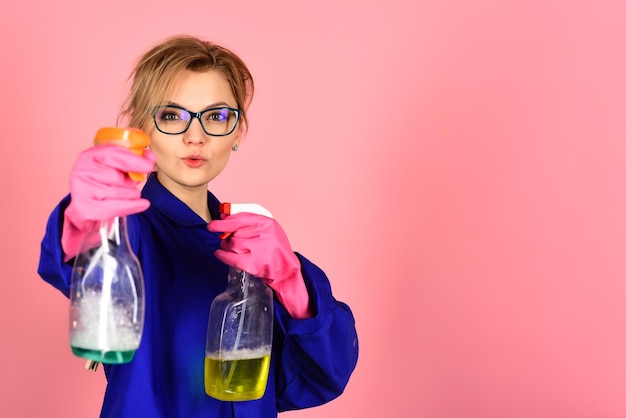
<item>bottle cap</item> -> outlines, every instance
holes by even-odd
[[[98,130],[94,139],[94,145],[100,145],[109,144],[122,146],[127,148],[136,154],[141,156],[143,154],[143,150],[150,144],[150,138],[144,131],[134,128],[105,127]],[[145,180],[145,173],[128,172],[130,178],[135,181],[141,181]]]
[[[234,215],[240,213],[246,212],[251,213],[262,215],[272,218],[272,214],[266,209],[260,205],[255,203],[234,203],[222,202],[219,207],[220,213],[227,215]],[[226,239],[230,237],[234,232],[224,232],[218,237],[221,239]]]
[[[255,203],[231,203],[225,202],[220,204],[220,213],[227,215],[233,215],[239,213],[245,212],[257,214],[266,216],[272,218],[272,214],[266,209],[260,205]]]

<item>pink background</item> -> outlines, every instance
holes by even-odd
[[[337,297],[353,307],[361,340],[360,362],[343,396],[323,407],[284,414],[289,417],[626,417],[626,141],[626,1],[503,1],[494,0],[278,1],[37,1],[4,3],[0,12],[1,174],[3,181],[1,327],[0,417],[97,417],[105,382],[103,374],[84,371],[82,360],[72,356],[67,341],[68,300],[36,276],[39,246],[49,212],[68,189],[68,174],[78,152],[89,145],[97,128],[112,124],[126,88],[126,79],[138,54],[165,37],[179,33],[197,34],[231,46],[248,62],[259,86],[246,141],[212,189],[225,201],[256,201],[270,208],[290,236],[293,246],[319,264],[330,276]]]

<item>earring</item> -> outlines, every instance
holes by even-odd
[[[236,144],[232,147],[232,151],[238,151],[238,144]]]

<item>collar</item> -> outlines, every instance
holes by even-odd
[[[142,196],[150,201],[151,207],[157,210],[175,222],[182,225],[206,225],[207,223],[184,203],[163,186],[157,179],[156,173],[152,172],[149,176],[142,190]],[[212,219],[220,219],[219,208],[220,202],[209,190],[208,197],[208,202],[207,202]]]

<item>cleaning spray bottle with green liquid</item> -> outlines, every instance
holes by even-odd
[[[145,301],[143,276],[141,266],[129,244],[125,217],[116,217],[103,221],[85,236],[75,260],[72,275],[70,293],[70,345],[74,355],[88,359],[85,367],[95,371],[99,363],[118,364],[130,362],[139,346],[143,332]],[[99,130],[94,141],[95,145],[111,144],[126,147],[140,156],[150,141],[149,136],[139,129],[107,127]],[[135,181],[145,181],[145,173],[127,173]]]
[[[215,298],[211,306],[207,330],[205,364],[204,369],[205,391],[207,395],[222,401],[243,401],[260,399],[264,395],[268,377],[272,345],[273,325],[273,292],[260,278],[231,266],[228,276],[228,282],[226,290]],[[271,214],[260,205],[243,203],[222,203],[219,211],[225,214],[245,212],[255,213],[271,217]],[[221,238],[226,238],[229,233],[224,233]]]

